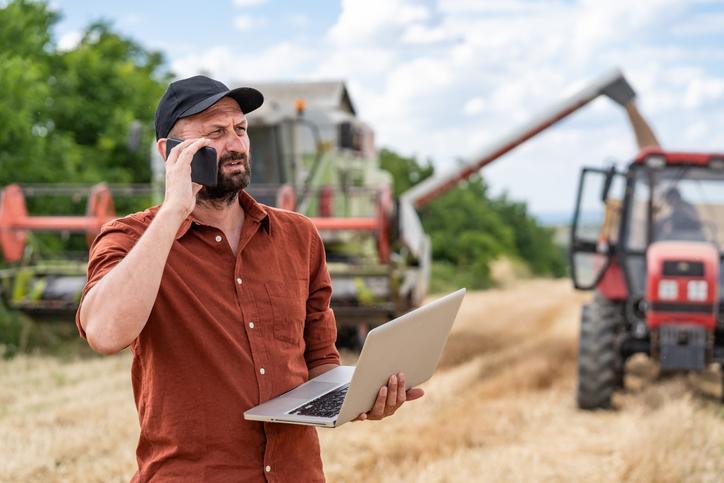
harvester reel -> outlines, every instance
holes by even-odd
[[[21,187],[15,183],[6,187],[2,192],[0,196],[0,248],[4,256],[7,261],[19,261],[22,257],[27,237],[27,232],[23,230],[13,230],[15,220],[23,219],[27,217],[27,211],[24,197]]]
[[[297,204],[296,196],[294,190],[290,184],[285,184],[277,191],[276,206],[277,208],[293,211],[296,209],[296,202]]]
[[[392,197],[389,188],[384,188],[378,192],[377,209],[377,221],[378,225],[377,242],[377,247],[379,258],[381,263],[389,263],[391,252],[391,240],[393,204]]]
[[[92,223],[86,233],[86,237],[89,247],[100,231],[102,225],[115,216],[115,210],[111,192],[105,184],[99,184],[94,186],[89,197],[86,215]]]
[[[28,231],[72,232],[81,233],[86,233],[89,244],[97,235],[102,225],[116,217],[111,192],[105,184],[96,185],[92,190],[88,200],[86,216],[29,216],[26,208],[25,199],[22,189],[19,185],[13,184],[5,187],[0,195],[0,247],[6,261],[15,262],[21,260],[26,244]]]

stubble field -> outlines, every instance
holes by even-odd
[[[714,373],[657,380],[655,368],[643,358],[630,361],[626,392],[615,396],[616,410],[589,413],[576,410],[574,400],[578,314],[587,295],[573,292],[568,281],[537,280],[518,283],[506,289],[467,294],[435,377],[423,386],[428,393],[420,400],[402,407],[394,417],[381,422],[350,423],[335,430],[319,430],[328,481],[415,481],[438,482],[481,481],[634,481],[639,482],[724,481],[724,407],[718,403],[718,376]],[[129,378],[130,356],[126,352],[114,357],[64,362],[49,357],[21,356],[0,365],[0,481],[128,481],[135,468],[134,450],[138,431]],[[345,363],[354,363],[354,354],[344,353]]]

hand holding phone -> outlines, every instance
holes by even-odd
[[[205,146],[198,150],[193,156],[191,164],[191,181],[205,186],[214,187],[217,185],[218,173],[218,162],[216,150],[211,147]],[[172,149],[183,141],[169,137],[166,142],[166,156],[169,156]]]

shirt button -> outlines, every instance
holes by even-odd
[[[252,330],[255,326],[256,325],[252,322],[251,323],[250,321],[249,326]]]
[[[237,284],[241,285],[243,281],[241,278],[237,278],[236,280]]]
[[[265,470],[267,473],[271,472],[271,466],[267,465],[265,468]]]
[[[265,374],[265,370],[264,368],[260,368],[259,371],[261,375],[264,375]]]
[[[222,236],[218,235],[215,238],[215,239],[217,242],[221,242],[222,240]]]

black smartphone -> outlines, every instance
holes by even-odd
[[[216,150],[212,147],[204,146],[194,154],[191,164],[191,180],[196,183],[206,186],[213,187],[217,186],[218,170],[218,163]],[[172,148],[184,141],[176,139],[168,138],[166,144],[166,156],[168,157]]]

